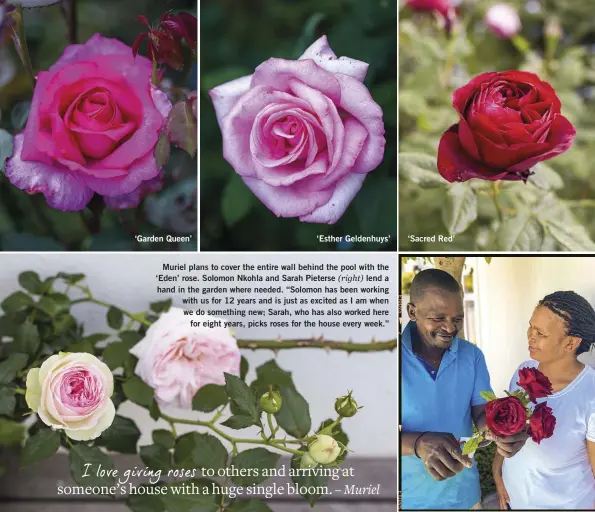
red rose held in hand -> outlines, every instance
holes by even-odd
[[[530,169],[539,162],[550,159],[566,151],[571,146],[576,132],[572,124],[561,114],[561,103],[552,87],[534,74],[520,71],[482,73],[453,94],[453,105],[460,115],[460,121],[444,133],[440,142],[438,154],[438,171],[448,182],[460,182],[475,178],[490,180],[526,180],[531,173]]]
[[[519,380],[517,383],[529,396],[530,400],[535,403],[537,398],[547,397],[553,393],[552,385],[547,377],[537,369],[527,367],[529,368],[523,368],[519,370]]]
[[[539,444],[544,439],[550,438],[553,435],[556,423],[556,418],[554,417],[552,409],[548,406],[546,402],[542,402],[536,406],[532,414],[530,419],[528,432],[533,441]]]
[[[507,436],[517,434],[525,428],[527,417],[525,408],[517,397],[506,397],[490,401],[486,405],[486,417],[487,425],[490,431],[499,436]]]

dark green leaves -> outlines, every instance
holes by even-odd
[[[60,432],[45,428],[42,428],[34,435],[28,438],[23,448],[21,455],[21,466],[31,465],[48,458],[54,455],[57,451],[60,445]]]
[[[71,304],[70,299],[66,295],[59,293],[55,293],[41,297],[39,301],[35,305],[35,307],[42,311],[47,315],[52,318],[62,313],[68,312]]]
[[[256,380],[252,382],[251,387],[255,392],[257,397],[259,398],[268,391],[271,385],[274,389],[287,388],[295,389],[291,374],[290,372],[285,371],[279,367],[276,361],[272,359],[260,366],[256,370],[257,376]]]
[[[121,329],[123,322],[123,314],[121,310],[113,306],[108,309],[107,316],[107,322],[109,327],[115,330]]]
[[[141,434],[135,422],[128,418],[118,415],[116,415],[112,424],[108,429],[104,431],[99,439],[98,443],[105,447],[110,451],[133,454],[137,452],[137,444]]]
[[[8,388],[4,387],[0,387],[0,416],[10,416],[13,414],[16,404],[16,399],[14,391]]]
[[[25,427],[20,423],[0,418],[0,446],[17,445],[21,445],[25,432]]]
[[[250,417],[236,414],[232,416],[225,421],[221,423],[222,425],[232,429],[237,430],[243,429],[254,425],[254,420]]]
[[[5,298],[1,304],[2,309],[7,313],[13,313],[25,307],[33,304],[33,299],[28,295],[21,291],[17,291]]]
[[[147,408],[152,405],[154,392],[153,389],[143,382],[138,376],[135,376],[123,383],[123,390],[126,397],[137,404]]]
[[[311,420],[309,406],[305,399],[296,391],[291,388],[285,388],[280,391],[282,399],[282,406],[279,412],[275,416],[280,426],[289,434],[297,438],[301,438],[306,437],[311,427]]]
[[[115,485],[115,479],[112,472],[108,477],[107,471],[113,470],[113,463],[111,458],[97,447],[89,447],[84,444],[76,444],[71,449],[69,455],[69,459],[71,475],[73,479],[78,485],[89,486],[104,486],[111,487]],[[100,464],[103,470],[108,470],[102,475],[97,472]],[[90,466],[85,465],[90,464]]]
[[[172,143],[185,151],[191,156],[196,155],[197,135],[197,126],[195,117],[194,117],[190,103],[186,101],[181,101],[174,104],[166,121],[165,128],[169,139]]]
[[[254,392],[244,381],[237,377],[226,373],[225,375],[226,385],[226,390],[229,397],[235,407],[234,413],[243,417],[251,420],[253,424],[260,424],[260,411],[257,398]]]
[[[239,470],[252,468],[257,470],[256,475],[242,476],[238,475],[232,476],[232,480],[236,485],[247,486],[254,485],[264,481],[270,476],[270,470],[276,468],[280,455],[269,451],[263,448],[254,448],[241,452],[233,458],[232,465]]]
[[[172,305],[172,299],[167,299],[169,300],[160,301],[151,303],[150,306],[151,311],[152,311],[159,314],[160,313],[168,312]]]
[[[17,327],[14,340],[14,350],[18,352],[33,355],[37,352],[40,344],[40,339],[38,330],[35,324],[30,320],[26,320],[24,323]]]
[[[221,212],[227,226],[231,227],[248,214],[254,204],[255,200],[254,195],[246,185],[238,176],[229,181],[224,190],[221,202]]]
[[[171,468],[171,452],[163,446],[158,444],[152,444],[154,445],[142,446],[140,449],[140,456],[146,466],[153,470],[169,471]]]
[[[196,432],[192,432],[179,437],[176,441],[174,455],[174,460],[177,467],[188,469],[196,468],[203,469],[213,469],[217,470],[227,466],[228,455],[227,451],[220,441],[215,437],[207,433],[201,434]]]
[[[24,354],[20,353],[13,353],[4,361],[0,362],[0,384],[7,384],[14,380],[16,376],[16,374],[24,368],[27,362],[28,357]]]
[[[5,168],[6,159],[12,156],[13,150],[13,138],[11,134],[4,129],[0,129],[0,172],[4,172]]]
[[[226,512],[272,512],[271,508],[263,502],[257,499],[247,500],[237,501],[233,502],[230,506],[226,508]]]
[[[214,492],[214,487],[217,483],[204,479],[196,479],[188,482],[179,482],[169,485],[168,492],[161,497],[166,509],[171,512],[217,512],[219,509],[220,495]],[[194,483],[194,487],[189,487],[190,493],[184,491],[184,486],[189,486]]]
[[[211,412],[228,402],[227,395],[226,387],[213,384],[208,384],[199,389],[193,399],[192,406],[193,410],[197,410],[203,412]]]
[[[38,294],[42,293],[43,288],[43,284],[40,279],[38,273],[31,271],[27,271],[22,273],[18,277],[18,281],[21,286],[26,290],[34,294]]]
[[[323,495],[316,492],[316,491],[327,486],[329,478],[328,476],[324,476],[315,470],[308,472],[302,472],[296,471],[291,478],[294,483],[298,484],[300,490],[306,491],[302,495],[313,507],[314,503]],[[294,470],[299,470],[300,468],[301,457],[297,456],[292,457],[291,466]],[[308,491],[315,491],[310,494]]]
[[[154,443],[163,446],[168,449],[173,449],[175,445],[175,438],[172,432],[168,430],[163,429],[159,429],[152,432],[152,438]]]

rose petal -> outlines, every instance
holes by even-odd
[[[305,222],[334,224],[339,220],[360,189],[366,176],[365,174],[348,174],[340,181],[335,186],[331,199],[325,204],[317,208],[307,215],[300,216],[300,221]]]
[[[326,35],[323,35],[310,46],[298,60],[312,59],[318,65],[324,69],[333,73],[341,73],[353,77],[362,83],[365,79],[369,65],[367,63],[347,57],[342,57],[338,58],[330,46]]]
[[[47,202],[51,207],[65,211],[79,211],[84,209],[93,196],[93,192],[81,177],[65,169],[34,161],[23,161],[21,155],[23,144],[24,134],[17,134],[14,139],[14,149],[13,156],[7,160],[5,173],[12,184],[30,194],[37,193],[43,193]]]
[[[240,97],[250,89],[250,84],[252,79],[252,75],[245,76],[220,85],[209,91],[210,96],[214,106],[219,126],[221,127],[222,120],[230,111]]]

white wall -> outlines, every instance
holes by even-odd
[[[478,258],[477,268],[480,345],[485,355],[494,390],[499,397],[508,386],[512,374],[523,361],[530,359],[527,348],[526,330],[535,305],[546,295],[557,290],[572,290],[582,295],[595,306],[595,258],[588,257],[582,258],[559,256],[552,257],[494,257],[489,265],[484,258]],[[583,355],[580,360],[595,366],[595,358]]]
[[[354,389],[354,395],[364,409],[353,418],[345,421],[344,427],[351,440],[350,447],[357,456],[397,456],[396,426],[398,422],[397,397],[397,352],[351,355],[312,349],[281,351],[277,360],[281,367],[292,372],[297,388],[311,404],[311,413],[314,426],[334,414],[334,399],[349,390]],[[211,263],[307,263],[340,262],[336,254],[207,254],[185,255],[161,254],[0,254],[0,299],[18,288],[17,275],[24,270],[35,270],[43,277],[60,271],[87,273],[87,282],[95,297],[133,311],[147,310],[149,301],[164,299],[155,292],[155,276],[164,262]],[[394,313],[392,325],[379,329],[363,328],[359,330],[339,329],[323,332],[319,329],[287,329],[280,333],[275,329],[237,329],[237,338],[267,339],[274,338],[281,334],[285,337],[303,337],[324,335],[328,338],[361,341],[394,339],[397,335],[397,260],[393,254],[356,254],[342,253],[340,263],[383,263],[391,266],[390,297],[392,302],[389,308]],[[166,424],[156,425],[145,410],[127,402],[120,408],[120,414],[134,418],[143,432],[141,444],[151,443],[150,433],[153,428],[166,428]],[[87,323],[87,333],[105,331],[105,310],[94,305],[82,304],[76,306],[75,316]],[[252,369],[274,356],[270,351],[244,352]],[[180,433],[189,430],[180,428]],[[185,415],[176,411],[180,417]]]

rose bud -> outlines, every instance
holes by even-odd
[[[38,368],[31,368],[27,374],[25,399],[29,407],[38,415],[42,422],[56,430],[63,430],[67,436],[74,440],[87,441],[99,437],[103,431],[110,427],[115,417],[115,408],[111,398],[114,388],[114,378],[108,366],[89,353],[60,353],[50,357]]]
[[[338,398],[335,403],[335,410],[340,416],[345,417],[351,417],[355,415],[360,408],[357,403],[352,396],[352,392],[349,392],[349,394],[345,396]]]
[[[528,432],[533,441],[539,444],[544,439],[552,437],[556,423],[556,418],[554,417],[552,409],[548,406],[546,402],[544,402],[537,405],[534,410],[529,421],[529,427]]]
[[[527,416],[525,408],[520,400],[516,397],[506,397],[490,401],[486,405],[486,422],[490,431],[499,436],[507,436],[516,434],[522,431],[526,427]]]
[[[322,464],[329,464],[335,461],[344,451],[344,446],[333,438],[327,435],[317,435],[316,440],[311,443],[308,448],[311,458],[316,462]]]
[[[225,385],[225,373],[239,376],[241,356],[235,339],[227,327],[204,327],[204,325],[214,324],[216,319],[210,316],[194,317],[195,322],[199,327],[192,326],[181,308],[172,308],[149,327],[144,338],[129,351],[139,359],[134,372],[148,385],[155,390],[155,396],[159,406],[171,406],[192,409],[192,399],[200,388],[208,384]]]
[[[309,469],[314,468],[319,464],[310,456],[311,455],[307,452],[303,454],[300,464],[300,469]]]
[[[437,163],[440,174],[449,182],[461,182],[476,178],[493,181],[498,180],[527,180],[531,173],[530,169],[539,162],[553,158],[569,149],[576,134],[575,128],[561,113],[561,103],[553,88],[533,73],[514,70],[512,71],[483,73],[473,79],[466,85],[456,90],[453,95],[453,105],[460,115],[460,121],[445,132],[440,140]]]
[[[519,380],[517,383],[528,395],[531,401],[535,403],[537,398],[547,397],[553,393],[553,389],[550,381],[543,373],[536,368],[527,367],[519,370]]]
[[[282,404],[282,398],[278,392],[272,391],[273,392],[268,392],[262,395],[259,402],[261,407],[263,411],[270,414],[274,414],[278,412],[281,408]]]
[[[450,32],[453,23],[456,17],[455,4],[452,0],[406,0],[406,5],[413,10],[420,12],[435,12],[441,16],[445,23],[447,32]]]
[[[496,4],[491,6],[486,13],[485,22],[490,30],[498,37],[502,39],[509,39],[519,33],[522,27],[520,18],[517,11],[511,6],[507,4]]]

